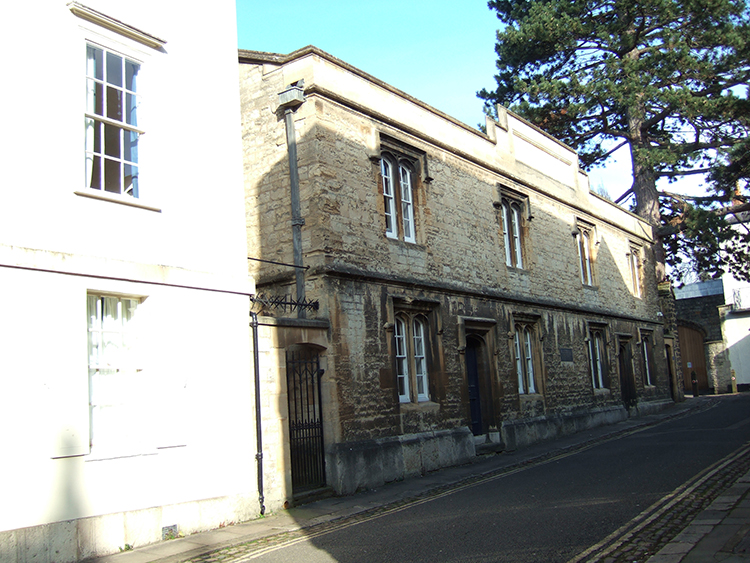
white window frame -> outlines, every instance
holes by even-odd
[[[414,203],[414,181],[416,174],[413,169],[413,165],[406,159],[390,152],[383,153],[380,158],[381,179],[382,185],[384,206],[385,236],[392,239],[399,239],[409,243],[416,243],[416,232]],[[398,179],[398,187],[393,183]]]
[[[390,160],[386,158],[381,158],[381,176],[383,189],[385,224],[385,233],[388,238],[398,238],[395,208],[395,197],[393,191],[393,166]]]
[[[138,352],[138,334],[135,315],[143,299],[139,297],[89,293],[87,299],[89,408],[89,451],[98,455],[116,454],[131,454],[144,449],[147,429],[139,421],[145,421],[142,402],[143,384],[140,380],[143,369]],[[120,421],[113,424],[112,420]]]
[[[414,343],[413,352],[415,368],[415,374],[417,397],[418,402],[429,401],[428,383],[426,351],[425,340],[426,326],[424,321],[420,317],[415,317],[412,321],[413,345]]]
[[[77,20],[81,35],[82,59],[81,75],[82,85],[88,85],[88,45],[99,48],[134,62],[140,65],[139,79],[136,85],[136,94],[141,97],[145,90],[143,86],[145,75],[143,71],[149,64],[150,58],[164,52],[166,41],[106,15],[73,0],[66,5]],[[87,151],[86,128],[84,128],[82,141],[84,146],[83,188],[74,190],[75,195],[160,212],[161,208],[143,202],[143,184],[139,181],[144,169],[142,155],[138,155],[138,194],[121,193],[126,189],[120,189],[120,193],[97,188],[91,188],[87,179],[89,166],[86,161],[93,161],[93,151]],[[138,117],[138,125],[109,118],[89,111],[86,98],[82,98],[81,105],[84,115],[84,121],[94,119],[104,124],[120,128],[120,138],[127,131],[139,135],[139,150],[143,147],[140,141],[144,132],[141,124],[143,115],[141,111]],[[124,171],[123,153],[120,152],[120,172]],[[102,143],[100,155],[105,151]]]
[[[535,350],[534,330],[532,326],[524,323],[517,323],[514,328],[514,347],[519,394],[538,394],[538,387],[536,379]]]
[[[653,333],[649,331],[641,331],[641,342],[642,354],[644,365],[644,386],[655,386],[654,374],[652,373],[653,369],[654,350],[653,341]]]
[[[402,317],[398,316],[395,320],[394,330],[397,386],[400,402],[410,402],[411,398],[409,382],[410,378],[409,371],[409,360],[407,342],[407,323]]]
[[[396,381],[400,403],[425,402],[430,400],[429,389],[429,363],[427,351],[428,347],[427,335],[429,328],[429,323],[423,315],[409,315],[399,311],[395,316],[394,331],[394,352],[396,363]]]
[[[501,212],[503,227],[503,232],[506,266],[522,269],[524,268],[523,253],[523,222],[522,203],[508,198],[503,198],[501,202]]]
[[[588,348],[592,385],[594,389],[606,389],[605,382],[606,358],[606,354],[604,330],[600,328],[594,328],[589,330]]]
[[[412,173],[403,163],[399,163],[399,168],[401,204],[401,216],[404,240],[406,242],[415,242],[414,221],[413,194]]]
[[[87,188],[124,196],[139,198],[139,177],[138,142],[144,131],[138,127],[137,114],[141,96],[138,92],[137,77],[143,64],[140,60],[92,41],[86,41],[86,110],[84,116],[86,136],[85,147],[85,184]],[[129,85],[127,79],[129,65],[136,68]],[[117,72],[111,74],[115,67],[110,63],[115,59],[119,60]],[[90,55],[96,52],[101,53],[100,61]],[[112,110],[119,111],[119,118],[110,114]],[[135,140],[129,148],[128,137]],[[112,174],[116,170],[116,179]]]

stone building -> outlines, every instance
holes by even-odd
[[[468,126],[313,46],[286,55],[239,51],[248,248],[252,248],[249,269],[268,305],[262,312],[276,329],[276,356],[266,359],[282,373],[276,381],[266,373],[267,397],[273,397],[281,435],[289,435],[276,452],[293,465],[287,495],[325,484],[341,494],[464,461],[484,448],[508,449],[625,418],[670,403],[677,384],[670,369],[672,339],[665,338],[653,269],[652,229],[635,215],[592,193],[573,150],[501,107],[498,121],[486,119],[486,133]],[[292,412],[313,402],[312,417],[322,425],[322,457],[310,462],[295,432],[307,422]],[[314,360],[320,398],[302,396],[290,350]],[[318,310],[294,312],[271,306],[280,302],[317,302]],[[317,480],[293,468],[305,459],[322,472]]]
[[[691,387],[690,375],[695,371],[700,392],[721,393],[750,390],[750,291],[750,283],[735,277],[728,271],[720,279],[705,281],[687,285],[677,291],[677,311],[681,346],[688,354],[682,358],[686,389]],[[740,212],[727,216],[728,222],[737,229],[747,230],[750,219],[750,212]]]
[[[731,388],[730,375],[731,369],[722,331],[722,321],[720,312],[725,304],[724,280],[719,279],[689,284],[675,291],[676,299],[677,317],[685,390],[692,390],[692,376],[694,372],[699,393],[725,392]]]

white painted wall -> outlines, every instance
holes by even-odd
[[[0,186],[0,286],[5,294],[0,307],[0,434],[5,450],[0,489],[0,560],[13,562],[14,553],[59,552],[60,562],[116,551],[127,543],[139,545],[160,539],[162,526],[177,525],[184,534],[255,516],[258,511],[254,455],[252,360],[248,322],[249,295],[255,288],[247,277],[234,0],[217,0],[209,5],[178,1],[84,0],[85,5],[167,41],[160,51],[102,30],[72,14],[65,0],[45,0],[38,2],[14,2],[4,7],[3,20],[15,33],[0,34],[4,60],[2,167]],[[139,120],[145,132],[140,147],[141,202],[160,212],[77,195],[88,190],[84,183],[85,40],[107,41],[110,47],[143,60],[138,90],[144,95]],[[93,292],[141,297],[139,312],[142,373],[133,395],[141,403],[140,422],[149,430],[141,448],[125,457],[99,456],[89,448],[86,295]],[[18,529],[43,526],[43,534]]]
[[[725,304],[733,306],[727,310],[723,319],[722,328],[726,349],[728,350],[731,367],[735,373],[737,384],[750,384],[750,283],[739,280],[728,274],[722,277],[724,284]],[[736,299],[739,292],[740,299]]]
[[[728,273],[722,277],[724,288],[725,305],[730,305],[723,319],[722,328],[725,344],[728,351],[731,368],[735,373],[737,384],[750,384],[750,283],[738,279]],[[745,224],[735,224],[735,229],[745,229],[750,227],[745,217]]]

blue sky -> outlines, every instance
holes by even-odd
[[[483,87],[491,88],[494,84],[495,58],[494,50],[495,35],[499,22],[484,0],[381,0],[377,2],[328,0],[319,1],[281,0],[237,0],[238,36],[239,48],[280,53],[287,53],[312,44],[407,93],[472,126],[484,122],[482,103],[475,95]]]
[[[310,44],[314,45],[471,126],[484,122],[482,103],[475,95],[478,90],[495,86],[495,35],[500,22],[484,0],[381,0],[377,2],[330,0],[236,0],[239,48],[285,54]],[[603,185],[612,197],[617,197],[628,189],[632,181],[628,155],[625,151],[614,163],[611,159],[605,170],[600,169],[590,172],[591,187]]]

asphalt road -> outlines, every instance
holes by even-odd
[[[721,398],[713,408],[592,446],[587,449],[568,454],[406,505],[397,510],[282,545],[253,557],[252,561],[297,563],[492,562],[567,562],[634,519],[641,518],[664,497],[695,478],[704,470],[750,441],[750,395]]]

